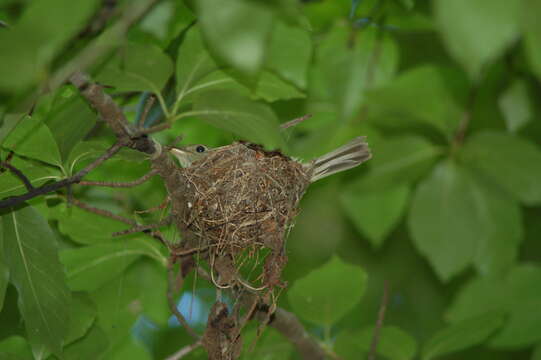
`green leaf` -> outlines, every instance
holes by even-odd
[[[125,230],[129,225],[116,220],[86,211],[74,206],[69,207],[64,204],[50,209],[50,217],[59,220],[58,226],[61,233],[68,236],[74,241],[80,244],[90,245],[100,243],[114,241],[124,241],[125,238],[114,238],[112,234],[119,231]]]
[[[541,150],[534,144],[522,138],[503,133],[488,131],[483,131],[472,136],[461,150],[460,156],[466,164],[482,172],[491,178],[506,190],[515,196],[523,203],[527,205],[541,204],[541,169]]]
[[[91,110],[86,102],[84,102],[80,96],[75,96],[64,103],[55,107],[48,115],[45,121],[55,139],[63,159],[67,158],[71,151],[89,132],[94,127],[96,120],[96,114]]]
[[[312,54],[312,41],[310,35],[306,30],[296,27],[290,26],[281,22],[277,22],[272,33],[268,53],[266,57],[266,67],[272,70],[283,78],[291,82],[302,89],[306,88],[307,83],[307,74]]]
[[[57,144],[49,128],[42,120],[37,117],[26,116],[20,121],[18,125],[5,140],[3,146],[13,151],[18,155],[25,156],[52,164],[59,166],[62,164],[61,157]]]
[[[395,188],[400,185],[413,183],[420,177],[430,170],[440,152],[439,149],[423,138],[416,136],[407,136],[386,139],[383,141],[369,142],[372,150],[373,156],[369,163],[370,168],[367,174],[359,179],[353,186],[355,191],[364,192],[375,190],[383,190],[391,188]]]
[[[232,132],[245,140],[264,145],[271,149],[284,146],[283,139],[279,130],[278,121],[275,115],[270,108],[262,104],[256,103],[237,94],[231,91],[223,90],[216,90],[207,92],[196,100],[193,113],[207,122],[221,129]]]
[[[313,271],[306,276],[296,281],[288,292],[288,299],[295,313],[305,319],[320,325],[329,326],[336,322],[355,306],[359,302],[363,295],[366,287],[367,277],[366,273],[359,267],[345,263],[335,256],[328,262],[321,267]]]
[[[45,166],[32,162],[21,160],[17,158],[14,158],[11,163],[13,165],[24,174],[34,187],[40,186],[49,181],[61,179],[61,172],[56,168]],[[28,191],[20,179],[9,171],[0,174],[0,198],[4,198],[10,196],[23,194]]]
[[[32,354],[31,348],[26,339],[18,335],[14,335],[3,339],[0,342],[0,360],[26,360],[34,358]]]
[[[62,266],[58,260],[55,237],[45,219],[35,210],[28,206],[3,215],[4,247],[5,259],[10,270],[11,281],[17,289],[19,297],[19,308],[24,319],[30,342],[37,347],[43,347],[57,355],[61,355],[63,341],[68,329],[70,294],[66,285]]]
[[[0,311],[1,311],[3,307],[6,290],[9,283],[9,270],[3,259],[3,254],[0,253]],[[2,246],[2,242],[0,240],[0,251],[3,252]],[[2,228],[0,225],[0,238],[2,235]],[[0,224],[1,226],[1,221]]]
[[[518,1],[496,0],[479,0],[475,1],[465,0],[436,0],[434,6],[436,19],[439,25],[443,38],[450,53],[474,76],[478,75],[483,65],[495,59],[503,53],[519,36],[519,14],[522,3]]]
[[[109,342],[106,333],[97,325],[95,323],[84,337],[69,345],[65,349],[64,358],[67,360],[92,360],[101,358],[103,354],[108,350]]]
[[[441,330],[432,336],[424,346],[422,359],[425,360],[436,358],[450,353],[469,348],[482,343],[493,333],[503,325],[504,321],[504,313],[497,311],[485,314],[459,322]]]
[[[0,31],[0,62],[2,66],[0,70],[0,89],[11,91],[21,90],[35,82],[44,78],[48,72],[47,68],[49,64],[70,39],[86,26],[87,20],[94,12],[99,0],[86,0],[74,2],[70,0],[45,0],[29,3],[24,12],[13,27]]]
[[[73,293],[68,334],[66,338],[65,344],[70,344],[86,335],[94,322],[96,315],[96,307],[86,293]]]
[[[514,267],[505,277],[498,276],[477,277],[461,288],[454,302],[447,312],[447,318],[453,323],[460,322],[492,310],[504,310],[508,315],[508,319],[501,331],[491,338],[490,345],[496,348],[510,348],[531,345],[541,340],[541,320],[538,312],[535,308],[541,301],[541,292],[537,284],[541,283],[541,267],[533,265],[526,264]]]
[[[177,91],[181,97],[190,89],[202,79],[219,68],[216,63],[210,55],[203,41],[198,25],[193,25],[188,31],[185,36],[184,40],[179,48],[176,66]]]
[[[137,261],[130,270],[138,280],[139,286],[143,289],[153,289],[153,291],[140,291],[139,300],[144,311],[145,316],[157,324],[165,325],[170,317],[171,312],[168,306],[165,294],[167,294],[167,276],[165,267],[163,262],[159,263],[150,259],[144,258]]]
[[[15,113],[13,114],[6,114],[0,117],[0,145],[2,145],[5,139],[19,124],[26,116],[26,113]]]
[[[226,63],[242,73],[251,77],[258,73],[263,64],[268,43],[268,38],[271,33],[274,15],[271,10],[255,2],[243,0],[230,0],[225,8],[220,0],[198,0],[196,4],[202,32],[211,50]]]
[[[171,60],[159,47],[149,44],[128,43],[119,53],[112,63],[108,64],[97,76],[97,81],[104,84],[115,87],[117,91],[143,91],[160,92],[171,75],[173,71],[173,64]]]
[[[369,116],[376,126],[389,128],[394,130],[411,127],[415,129],[419,127],[427,127],[438,131],[448,139],[454,136],[463,112],[460,101],[456,99],[452,90],[456,88],[455,92],[464,93],[468,91],[467,81],[460,72],[454,69],[431,65],[423,65],[403,73],[394,81],[385,87],[371,91],[367,99]]]
[[[411,235],[418,250],[427,257],[438,275],[442,280],[446,281],[467,267],[473,259],[478,239],[485,234],[479,226],[478,215],[474,195],[479,191],[466,172],[449,160],[438,165],[430,176],[419,184],[413,197],[408,222]]]
[[[502,95],[499,100],[500,109],[504,115],[507,127],[510,133],[515,133],[526,125],[533,118],[533,110],[531,101],[529,97],[527,85],[525,81],[517,78]]]
[[[60,253],[60,259],[66,268],[69,287],[74,291],[92,291],[97,289],[109,281],[123,273],[125,269],[139,257],[145,255],[155,259],[160,262],[164,262],[165,258],[152,242],[151,244],[148,239],[133,239],[129,240],[124,240],[113,243],[107,243],[65,250]]]
[[[356,34],[355,42],[351,45],[350,28],[341,25],[328,34],[320,45],[316,56],[317,62],[316,70],[322,72],[324,85],[330,99],[334,104],[338,112],[338,117],[345,120],[350,119],[359,109],[364,99],[365,91],[385,85],[393,78],[398,66],[398,49],[392,38],[385,34],[380,34],[376,29],[366,29]]]
[[[522,9],[521,13],[522,17],[522,24],[524,32],[524,44],[526,56],[532,71],[537,77],[539,79],[541,79],[541,46],[539,39],[541,36],[541,24],[538,20],[537,14],[541,11],[541,2],[538,0],[522,0]]]
[[[289,358],[288,355],[292,354],[294,350],[292,345],[289,341],[285,341],[285,338],[276,330],[270,327],[260,334],[257,329],[248,329],[243,332],[243,343],[244,347],[241,355],[241,359],[246,360],[256,359],[275,360],[280,360]],[[255,348],[251,345],[256,341],[257,341]]]
[[[535,347],[532,354],[531,360],[541,360],[541,343],[536,346]]]
[[[347,215],[360,232],[364,234],[375,248],[380,247],[385,239],[398,223],[403,214],[408,202],[410,191],[407,186],[401,186],[381,191],[367,191],[363,192],[352,190],[346,191],[341,194],[341,199],[342,205]]]
[[[417,345],[415,339],[399,328],[394,326],[384,326],[379,331],[379,340],[377,348],[377,353],[391,360],[404,360],[413,359],[417,349]],[[370,326],[361,330],[353,332],[349,331],[341,331],[337,337],[334,347],[337,354],[347,359],[357,359],[361,358],[361,354],[367,354],[370,352],[373,335],[374,327]]]
[[[109,147],[105,142],[97,141],[86,141],[78,143],[72,150],[66,162],[66,169],[67,173],[71,175],[75,173],[76,170],[100,157]]]

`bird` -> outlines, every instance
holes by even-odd
[[[333,174],[353,168],[369,160],[372,156],[370,149],[364,136],[358,136],[346,144],[317,158],[305,163],[301,162],[303,170],[309,176],[310,184]],[[233,145],[214,148],[210,148],[202,144],[196,144],[178,148],[171,148],[170,152],[176,157],[183,168],[187,168],[213,154]],[[252,144],[245,142],[239,142],[232,145],[240,144],[244,145],[249,149]],[[290,158],[291,162],[300,162],[298,159]],[[269,154],[276,154],[277,150],[265,153]],[[262,147],[254,146],[264,151]]]

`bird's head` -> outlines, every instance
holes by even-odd
[[[180,148],[172,148],[170,151],[179,161],[182,167],[185,168],[189,167],[194,162],[202,159],[208,156],[210,150],[207,146],[200,144],[195,145],[191,145]]]

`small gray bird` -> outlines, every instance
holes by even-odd
[[[371,153],[364,136],[359,136],[342,146],[307,163],[301,162],[289,157],[290,161],[300,163],[305,173],[309,178],[312,183],[318,180],[336,173],[350,169],[357,166],[371,158]],[[273,151],[265,151],[259,146],[244,142],[238,142],[233,144],[216,148],[209,148],[201,144],[188,146],[180,148],[174,148],[169,151],[177,158],[184,169],[212,154],[234,146],[244,146],[247,148],[256,149],[270,155],[275,155],[279,152]]]

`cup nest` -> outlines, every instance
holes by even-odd
[[[268,249],[262,272],[257,281],[265,287],[272,287],[280,284],[280,274],[287,260],[285,252],[285,238],[293,219],[298,213],[298,203],[309,184],[310,175],[299,162],[293,160],[277,151],[266,151],[260,146],[242,142],[237,143],[211,150],[205,158],[195,162],[189,167],[179,171],[174,191],[170,193],[173,205],[173,214],[177,226],[183,233],[183,248],[197,248],[208,252],[211,268],[219,274],[218,285],[228,285],[239,279],[237,272],[245,257],[252,258],[257,257],[256,263],[262,261],[259,256],[261,250]]]

